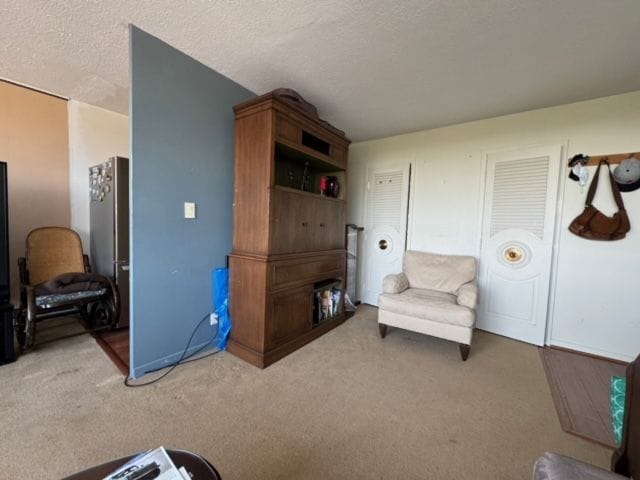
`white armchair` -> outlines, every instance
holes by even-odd
[[[386,276],[383,281],[383,292],[379,297],[378,323],[381,337],[385,338],[388,325],[458,342],[462,359],[466,361],[468,357],[475,323],[475,309],[478,297],[478,287],[476,281],[477,261],[473,256],[443,255],[414,251],[408,251],[404,253],[403,272]]]

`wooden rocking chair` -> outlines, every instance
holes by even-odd
[[[23,352],[34,346],[36,325],[40,321],[56,317],[78,314],[94,328],[109,328],[116,325],[119,313],[119,297],[117,289],[112,279],[92,273],[88,256],[83,253],[81,239],[75,231],[62,227],[44,227],[30,231],[26,241],[26,256],[18,259],[20,275],[20,303],[15,322],[16,331],[19,347]]]

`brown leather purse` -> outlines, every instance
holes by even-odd
[[[607,160],[603,159],[599,164],[588,191],[584,211],[571,222],[569,229],[572,233],[584,238],[594,240],[605,240],[609,241],[622,239],[630,229],[630,222],[620,192],[611,172],[610,166]],[[596,192],[600,173],[600,166],[605,163],[609,172],[609,177],[612,191],[615,201],[618,207],[618,211],[611,218],[605,215],[592,205],[593,200]]]

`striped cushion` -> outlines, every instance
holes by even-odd
[[[611,391],[610,402],[612,421],[613,433],[617,445],[620,446],[622,439],[626,392],[626,378],[621,376],[613,376],[611,379]]]

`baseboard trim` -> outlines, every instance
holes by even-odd
[[[592,355],[597,358],[614,361],[628,363],[634,360],[635,357],[629,355],[621,354],[578,344],[568,341],[552,339],[548,347],[566,349],[576,353],[579,353],[587,355]]]
[[[144,364],[131,368],[130,374],[133,379],[138,379],[156,369],[169,367],[178,361],[183,354],[183,350],[181,350]],[[213,340],[208,340],[190,347],[187,351],[186,356],[191,355],[199,349],[209,344],[213,347]],[[203,349],[203,353],[207,352]]]
[[[543,348],[548,348],[556,350],[580,355],[592,358],[622,365],[628,366],[629,362],[618,359],[595,354],[564,347],[559,346],[555,345],[551,345]]]

